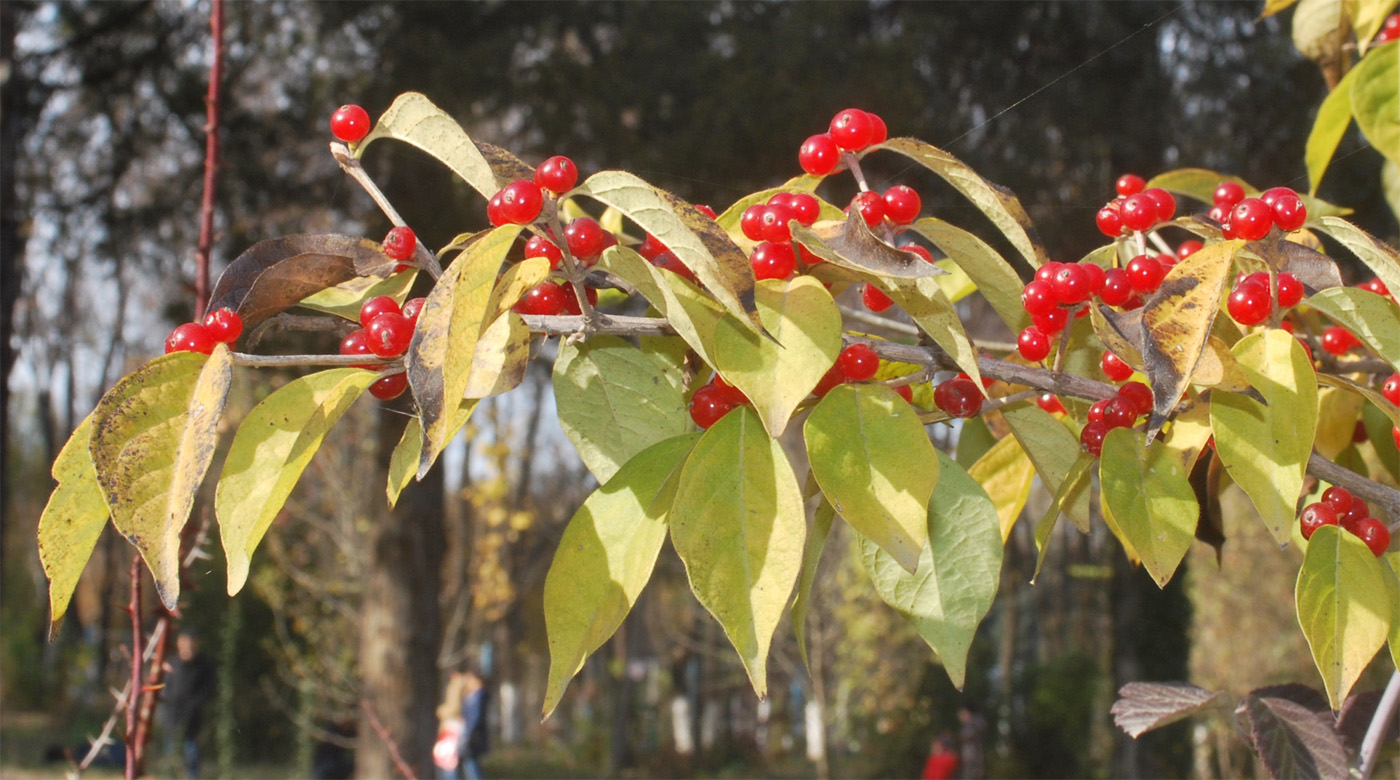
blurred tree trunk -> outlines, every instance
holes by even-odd
[[[0,68],[5,72],[0,83],[0,463],[8,464],[9,430],[9,376],[15,361],[15,353],[12,342],[14,328],[13,317],[20,286],[20,256],[23,250],[20,215],[16,200],[15,169],[17,150],[22,132],[18,110],[23,86],[20,70],[15,66],[14,55],[17,15],[16,2],[0,3]],[[5,538],[3,521],[0,521],[0,560],[3,556]],[[1,491],[7,499],[14,492],[6,489]],[[9,511],[0,511],[0,518],[12,516]]]
[[[437,729],[435,709],[441,692],[437,662],[442,632],[439,609],[442,558],[445,541],[443,519],[444,505],[442,468],[436,466],[423,481],[412,483],[401,495],[394,511],[376,523],[369,536],[369,572],[363,608],[360,656],[363,696],[387,729],[403,757],[420,777],[433,777],[432,747]],[[361,713],[356,758],[356,777],[381,779],[398,775],[386,745]],[[383,413],[380,432],[381,462],[383,466],[403,432],[405,415]],[[383,480],[385,472],[381,467],[373,478]]]

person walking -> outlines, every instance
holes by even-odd
[[[486,720],[489,693],[482,678],[474,669],[469,669],[464,672],[463,696],[461,709],[463,725],[462,737],[459,741],[459,753],[465,780],[481,780],[479,760],[489,749],[489,737]]]
[[[177,655],[165,665],[166,675],[160,703],[158,722],[166,731],[166,744],[170,745],[178,735],[186,777],[191,779],[199,777],[199,737],[206,704],[212,699],[215,685],[215,670],[212,662],[199,651],[199,636],[192,629],[181,630],[176,641]]]

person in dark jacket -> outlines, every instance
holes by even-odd
[[[205,706],[213,696],[215,684],[215,670],[211,661],[199,652],[199,637],[192,629],[180,632],[176,641],[177,655],[166,664],[165,684],[161,692],[159,716],[159,723],[166,731],[167,745],[178,737],[181,743],[183,762],[187,778],[197,778],[199,770],[199,734],[202,726]]]
[[[488,691],[481,676],[474,669],[465,671],[465,677],[462,704],[462,718],[464,725],[458,751],[465,780],[482,780],[478,761],[489,749],[489,738],[486,720],[488,697]]]

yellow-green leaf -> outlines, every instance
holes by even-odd
[[[1213,392],[1211,400],[1211,425],[1218,454],[1231,478],[1246,492],[1279,545],[1288,543],[1295,520],[1296,500],[1301,493],[1307,461],[1312,451],[1317,421],[1317,383],[1312,365],[1303,349],[1291,335],[1281,330],[1272,329],[1248,335],[1232,349],[1239,366],[1268,405],[1243,394]]]
[[[1078,437],[1067,428],[1064,422],[1033,404],[1005,409],[1003,414],[1023,449],[1030,458],[1046,487],[1052,495],[1058,495],[1071,466],[1082,452]],[[1090,527],[1089,500],[1088,491],[1076,490],[1063,497],[1063,511],[1078,530],[1088,534]]]
[[[711,298],[696,286],[678,275],[655,267],[631,249],[613,246],[604,252],[598,267],[615,274],[632,285],[675,329],[678,335],[710,365],[714,365],[713,344],[715,329],[725,313]]]
[[[877,286],[914,320],[925,333],[954,360],[957,366],[965,372],[981,387],[977,353],[967,336],[955,307],[944,294],[936,279],[925,277],[916,279],[886,278],[877,280]]]
[[[1375,44],[1374,37],[1382,28],[1388,15],[1397,9],[1397,0],[1351,0],[1351,15],[1359,52],[1364,55],[1371,45]]]
[[[1361,396],[1338,388],[1325,388],[1319,392],[1319,404],[1318,425],[1315,440],[1315,446],[1319,455],[1330,460],[1335,460],[1352,445],[1356,426],[1365,403]]]
[[[1390,290],[1400,290],[1400,251],[1377,239],[1343,219],[1336,217],[1324,216],[1319,219],[1318,229],[1335,239],[1362,260]]]
[[[92,415],[78,426],[60,451],[52,466],[52,475],[58,482],[39,519],[37,532],[39,559],[49,583],[49,598],[51,609],[51,637],[55,634],[75,588],[109,515],[89,449]]]
[[[1374,148],[1391,161],[1400,164],[1400,46],[1380,46],[1369,52],[1355,67],[1355,79],[1351,85],[1351,101],[1353,113],[1360,129]]]
[[[1319,384],[1348,391],[1353,394],[1369,402],[1389,419],[1385,425],[1400,427],[1400,409],[1390,402],[1379,392],[1368,385],[1362,384],[1349,378],[1325,373],[1315,374]]]
[[[778,436],[783,432],[794,410],[808,395],[839,355],[842,343],[842,323],[840,311],[823,285],[811,276],[798,276],[790,281],[764,280],[755,285],[755,306],[768,336],[759,335],[729,314],[716,326],[714,334],[714,366],[725,379],[747,395],[771,435]]]
[[[526,292],[548,277],[550,270],[550,262],[544,257],[535,257],[525,259],[508,267],[493,287],[486,309],[488,313],[488,319],[493,321],[511,309]]]
[[[910,228],[933,243],[964,271],[1014,334],[1030,324],[1029,316],[1020,301],[1019,292],[1023,287],[1023,282],[1009,263],[988,244],[969,232],[933,217],[927,217],[914,223]]]
[[[978,483],[942,452],[938,453],[942,477],[926,510],[929,543],[921,554],[915,573],[906,572],[887,552],[866,538],[860,537],[862,558],[882,599],[902,614],[937,654],[954,686],[961,690],[965,681],[967,655],[976,629],[992,605],[999,583],[1003,552],[996,507]]]
[[[497,272],[521,229],[518,225],[506,225],[496,229],[459,254],[426,299],[405,359],[410,387],[422,417],[424,440],[417,477],[422,478],[467,418],[460,405],[468,385],[476,347],[485,323]]]
[[[158,357],[122,379],[100,400],[91,417],[90,454],[114,525],[140,552],[153,576],[158,593],[166,607],[175,610],[179,594],[179,535],[190,514],[196,492],[211,462],[218,436],[218,425],[232,377],[232,361],[227,346],[219,343],[209,356],[185,351]]]
[[[812,411],[804,425],[804,436],[813,474],[827,499],[850,525],[890,555],[901,566],[912,574],[928,541],[927,505],[939,478],[937,453],[915,411],[890,388],[879,385],[842,385],[830,391]]]
[[[1280,12],[1295,4],[1299,0],[1266,0],[1264,9],[1260,18],[1264,18]]]
[[[358,276],[334,286],[323,289],[301,300],[298,305],[358,322],[363,303],[371,298],[381,296],[391,297],[402,306],[418,274],[413,269],[382,278],[368,276]]]
[[[1035,468],[1014,436],[1007,436],[995,444],[966,471],[981,485],[993,502],[999,519],[1000,531],[1003,542],[1007,539],[1028,498],[1035,474]]]
[[[649,506],[667,478],[689,453],[700,435],[690,434],[659,441],[630,460],[586,500],[565,527],[544,583],[544,610],[550,657],[550,669],[543,710],[547,719],[561,700],[567,686],[589,655],[616,632],[648,581],[667,533],[665,513]]]
[[[745,405],[726,415],[702,436],[681,471],[669,517],[672,542],[686,569],[692,589],[703,606],[715,616],[738,653],[757,695],[766,696],[766,662],[771,640],[798,577],[802,562],[806,522],[801,492],[781,445],[767,435],[758,416]]]
[[[823,499],[816,510],[807,537],[800,576],[790,613],[795,638],[804,666],[810,671],[810,663],[807,650],[806,619],[811,607],[811,596],[823,550],[835,517],[835,510],[827,500]]]
[[[1338,322],[1395,368],[1400,371],[1400,307],[1388,297],[1378,295],[1367,290],[1341,287],[1323,291],[1308,298],[1307,304]]]
[[[1387,640],[1392,610],[1382,563],[1358,537],[1334,525],[1318,528],[1309,541],[1296,586],[1296,605],[1299,621],[1326,689],[1333,710],[1339,710],[1358,677]]]
[[[399,95],[391,106],[381,116],[370,133],[354,146],[353,155],[359,159],[374,141],[384,138],[392,138],[415,146],[441,162],[486,198],[490,198],[509,180],[499,181],[486,157],[458,123],[422,94],[409,92]]]
[[[579,344],[561,344],[555,361],[553,385],[560,424],[587,467],[602,484],[608,482],[622,465],[651,445],[693,430],[683,394],[674,384],[662,378],[671,369],[656,358],[613,336],[596,336]]]
[[[1358,69],[1353,68],[1327,96],[1320,105],[1305,145],[1305,161],[1310,183],[1309,194],[1315,194],[1326,170],[1351,121],[1352,116],[1351,85],[1355,80]]]
[[[1392,662],[1400,671],[1400,552],[1386,554],[1383,558],[1383,572],[1391,605],[1390,629],[1388,634],[1387,641]]]
[[[1037,550],[1037,558],[1031,582],[1034,585],[1048,554],[1050,540],[1060,514],[1065,511],[1065,504],[1075,496],[1084,495],[1087,499],[1087,490],[1089,479],[1095,459],[1090,453],[1081,450],[1067,468],[1064,478],[1053,492],[1052,502],[1034,529],[1034,537]]]
[[[228,591],[231,596],[240,591],[247,579],[251,556],[282,507],[330,429],[377,378],[376,373],[351,367],[321,371],[295,379],[272,393],[252,409],[240,425],[228,452],[216,492],[215,508],[228,565]]]
[[[416,476],[418,462],[422,448],[422,429],[420,419],[412,416],[407,422],[400,440],[391,454],[386,491],[389,506],[394,508],[400,494]]]
[[[1149,179],[1145,186],[1149,188],[1161,188],[1173,193],[1186,196],[1207,204],[1213,203],[1213,193],[1220,183],[1227,181],[1239,184],[1244,188],[1247,196],[1257,196],[1260,191],[1238,176],[1223,174],[1212,170],[1199,168],[1184,168],[1165,172]]]
[[[1166,587],[1191,544],[1199,518],[1200,510],[1188,473],[1177,456],[1160,441],[1146,447],[1144,435],[1131,429],[1121,428],[1110,431],[1104,441],[1100,461],[1101,499],[1106,512],[1111,512],[1125,545],[1130,546],[1159,587]]]
[[[476,344],[464,395],[467,399],[478,399],[502,394],[516,388],[523,380],[528,366],[531,332],[519,315],[513,312],[507,312],[500,316],[482,331]]]

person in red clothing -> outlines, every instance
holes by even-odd
[[[927,759],[921,776],[922,780],[948,780],[954,777],[959,763],[957,752],[953,748],[952,737],[948,732],[944,732],[933,740],[930,753]]]

